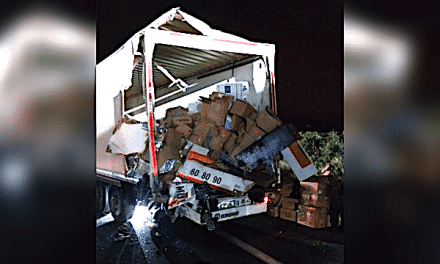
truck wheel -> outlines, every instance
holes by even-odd
[[[110,207],[111,213],[116,222],[121,223],[125,222],[126,221],[132,217],[134,212],[135,206],[133,199],[130,199],[127,194],[124,197],[124,194],[121,188],[112,188],[110,191]]]
[[[103,215],[103,212],[105,204],[105,190],[103,186],[99,183],[97,181],[96,190],[96,214],[97,218]]]

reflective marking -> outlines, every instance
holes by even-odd
[[[283,263],[273,258],[259,250],[255,248],[235,237],[221,230],[216,230],[216,233],[249,253],[263,261],[263,262],[273,264],[281,264]]]

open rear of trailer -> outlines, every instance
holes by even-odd
[[[164,204],[167,209],[174,210],[173,217],[184,216],[213,230],[216,222],[267,211],[265,202],[250,192],[255,186],[255,181],[243,177],[260,165],[271,166],[276,178],[272,184],[280,184],[278,160],[272,157],[282,155],[288,161],[298,178],[302,180],[316,173],[316,168],[298,143],[295,131],[286,124],[276,123],[271,131],[263,131],[257,121],[277,115],[275,76],[275,44],[254,42],[213,29],[205,23],[182,11],[178,8],[173,8],[131,37],[121,48],[97,65],[96,98],[97,174],[97,209],[99,214],[110,212],[117,221],[124,221],[131,217],[136,202],[155,201]],[[229,136],[237,128],[232,129],[237,119],[248,121],[247,126],[243,125],[241,137],[252,129],[251,122],[262,135],[257,135],[254,140],[245,146],[241,143],[234,149],[213,151],[214,140],[208,135],[206,140],[196,136],[196,124],[205,122],[200,116],[205,116]],[[183,144],[178,156],[167,157],[164,148],[172,141],[169,134],[167,140],[165,134],[176,129],[176,124],[170,126],[171,113],[185,112],[184,118],[173,121],[189,125],[191,130],[180,131]],[[226,113],[216,112],[214,108],[206,108],[210,103],[232,97]],[[252,109],[246,118],[245,113],[249,104]],[[232,111],[233,106],[242,105],[242,109]],[[217,167],[212,164],[221,160],[223,165]],[[262,162],[263,155],[269,162]]]

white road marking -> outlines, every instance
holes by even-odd
[[[255,248],[235,237],[225,232],[220,230],[216,230],[216,233],[241,248],[253,255],[261,260],[266,263],[273,264],[283,264],[283,263],[273,258],[261,251]]]

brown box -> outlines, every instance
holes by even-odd
[[[226,141],[223,146],[223,149],[229,153],[232,153],[236,145],[236,143],[237,135],[234,133],[230,133],[230,135]]]
[[[268,204],[267,207],[267,214],[270,216],[275,217],[279,217],[280,213],[280,206],[274,206],[270,204]]]
[[[256,119],[257,126],[262,129],[267,133],[268,133],[276,128],[282,124],[282,120],[278,117],[271,111],[269,107],[266,107],[264,111],[259,114]]]
[[[253,113],[252,112],[248,118],[254,122],[255,122],[256,119],[258,115],[258,113],[256,112]]]
[[[211,141],[210,144],[209,148],[217,152],[221,151],[225,142],[226,142],[230,135],[230,132],[223,127],[222,126],[219,130],[219,133],[216,135],[212,135],[214,136]]]
[[[234,97],[228,95],[224,95],[220,97],[215,96],[211,99],[206,98],[202,98],[202,102],[201,111],[200,121],[206,121],[207,119],[211,120],[218,126],[223,126],[227,115],[229,107]]]
[[[180,155],[179,150],[181,149],[182,141],[180,133],[175,130],[177,129],[170,128],[166,133],[164,140],[163,146],[159,149],[157,156],[158,167],[161,168],[165,161],[170,159],[179,160],[180,160]]]
[[[203,122],[199,122],[197,126],[194,128],[193,133],[189,139],[192,143],[196,144],[201,146],[204,145],[206,138],[211,129],[214,125],[211,123]]]
[[[187,116],[189,110],[180,106],[177,107],[166,109],[166,115],[163,121],[164,125],[167,127],[172,126],[173,118],[179,116]]]
[[[285,208],[281,207],[280,210],[280,218],[291,221],[296,222],[297,218],[297,214],[295,210]]]
[[[252,105],[245,101],[238,99],[234,101],[234,103],[231,108],[230,113],[237,115],[244,118],[248,117],[253,113],[257,113],[257,111]]]
[[[318,195],[326,195],[327,193],[328,186],[326,183],[314,182],[302,182],[300,183],[301,187],[301,193],[315,194]]]
[[[231,151],[230,157],[235,160],[235,155],[236,155],[243,151],[243,148],[239,147],[241,146],[236,146],[232,152]]]
[[[300,203],[304,205],[318,207],[324,207],[328,208],[329,206],[329,197],[324,195],[318,195],[314,194],[302,193],[300,197]]]
[[[178,116],[173,118],[173,123],[174,127],[176,127],[180,125],[184,125],[191,126],[192,124],[192,118],[189,116]]]
[[[188,139],[191,135],[192,129],[188,126],[184,124],[182,124],[180,125],[175,128],[177,132],[178,132],[186,139]]]
[[[287,197],[283,197],[282,202],[282,207],[288,209],[295,210],[296,204],[298,204],[298,199],[291,198]]]
[[[297,223],[314,228],[323,228],[327,227],[327,210],[326,208],[318,207],[313,207],[307,206],[300,204],[298,204],[297,217]]]
[[[237,132],[239,127],[240,127],[240,124],[244,123],[244,120],[240,117],[236,115],[232,115],[231,120],[231,131]]]
[[[256,141],[258,141],[253,136],[246,132],[245,131],[241,137],[237,139],[237,141],[239,145],[242,149],[245,149],[250,146]]]
[[[253,123],[250,128],[247,132],[256,139],[258,140],[258,139],[266,134],[265,132],[256,125],[256,123]]]
[[[248,118],[245,118],[245,122],[246,126],[245,129],[246,131],[250,131],[250,130],[252,126],[255,122],[252,120]]]

